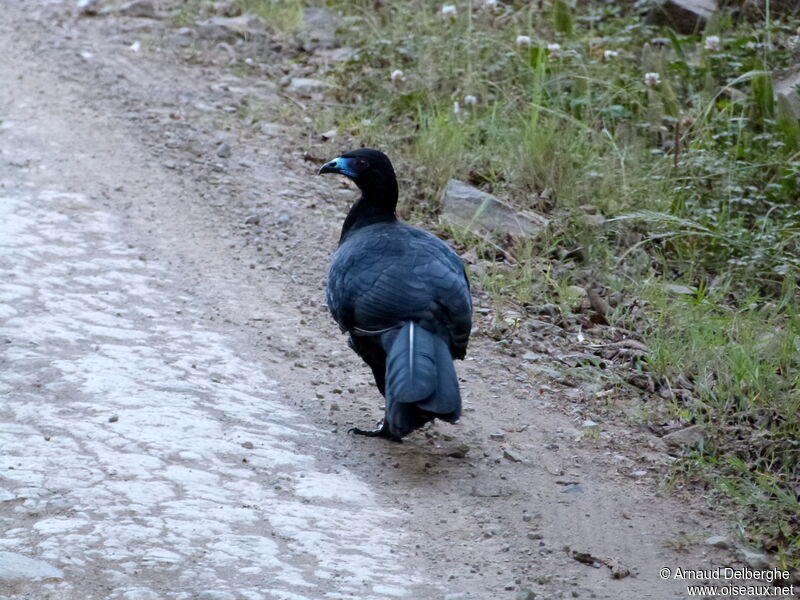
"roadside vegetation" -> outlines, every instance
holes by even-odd
[[[537,315],[543,306],[559,306],[561,317],[623,330],[642,342],[643,351],[628,356],[634,370],[643,376],[642,397],[651,419],[703,426],[702,443],[677,464],[672,477],[702,480],[739,506],[744,537],[778,555],[781,566],[800,566],[800,247],[800,123],[789,102],[774,95],[775,83],[800,59],[800,15],[767,3],[740,13],[727,6],[702,31],[687,35],[646,23],[641,3],[549,0],[518,2],[451,0],[443,4],[417,0],[387,1],[328,2],[346,18],[340,33],[354,52],[347,60],[330,64],[326,76],[337,96],[318,116],[320,129],[335,126],[355,143],[386,149],[396,162],[406,195],[405,213],[411,220],[435,222],[444,183],[455,177],[500,197],[521,211],[537,211],[552,219],[547,231],[534,239],[489,240],[448,229],[455,242],[476,258],[474,275],[497,309]],[[242,7],[283,23],[295,22],[303,3],[241,0]],[[594,318],[570,296],[578,288],[594,290]]]

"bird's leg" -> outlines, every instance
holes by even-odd
[[[381,437],[395,442],[402,443],[402,440],[398,437],[392,434],[387,423],[386,419],[383,419],[377,423],[377,428],[373,429],[363,429],[354,427],[349,430],[350,433],[371,437]]]

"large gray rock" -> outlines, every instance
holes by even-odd
[[[18,553],[8,552],[0,552],[0,581],[54,579],[64,578],[61,570],[56,568],[41,560],[30,558]]]
[[[295,35],[300,47],[309,52],[319,49],[330,49],[338,46],[336,32],[340,22],[339,17],[326,8],[305,8],[302,26]]]
[[[450,180],[444,190],[441,220],[445,223],[466,229],[480,235],[487,233],[508,234],[515,236],[529,236],[537,234],[548,225],[549,219],[534,213],[522,213],[494,196],[458,180]]]
[[[717,0],[655,0],[646,20],[650,24],[670,26],[678,32],[688,34],[702,30],[718,7]]]
[[[796,118],[800,119],[800,93],[798,93],[798,86],[800,86],[800,68],[796,68],[781,77],[776,79],[774,83],[774,92],[779,103],[781,103],[789,113]]]

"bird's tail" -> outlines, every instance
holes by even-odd
[[[387,356],[386,367],[386,418],[392,434],[400,437],[420,427],[433,418],[437,418],[450,422],[457,421],[461,413],[461,399],[453,360],[447,342],[439,336],[425,329],[415,322],[409,321],[400,328],[384,333],[380,339]]]

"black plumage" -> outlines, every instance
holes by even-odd
[[[453,360],[465,358],[471,326],[472,303],[469,284],[462,262],[449,246],[433,235],[398,221],[395,212],[398,196],[397,182],[391,162],[383,153],[370,149],[360,149],[346,153],[321,167],[320,173],[340,173],[352,179],[363,193],[349,212],[343,225],[338,248],[332,259],[327,286],[327,302],[332,315],[343,331],[349,333],[349,345],[371,368],[378,388],[387,403],[385,417],[376,430],[353,429],[355,433],[385,437],[397,440],[436,417],[454,423],[461,414],[461,400]]]

